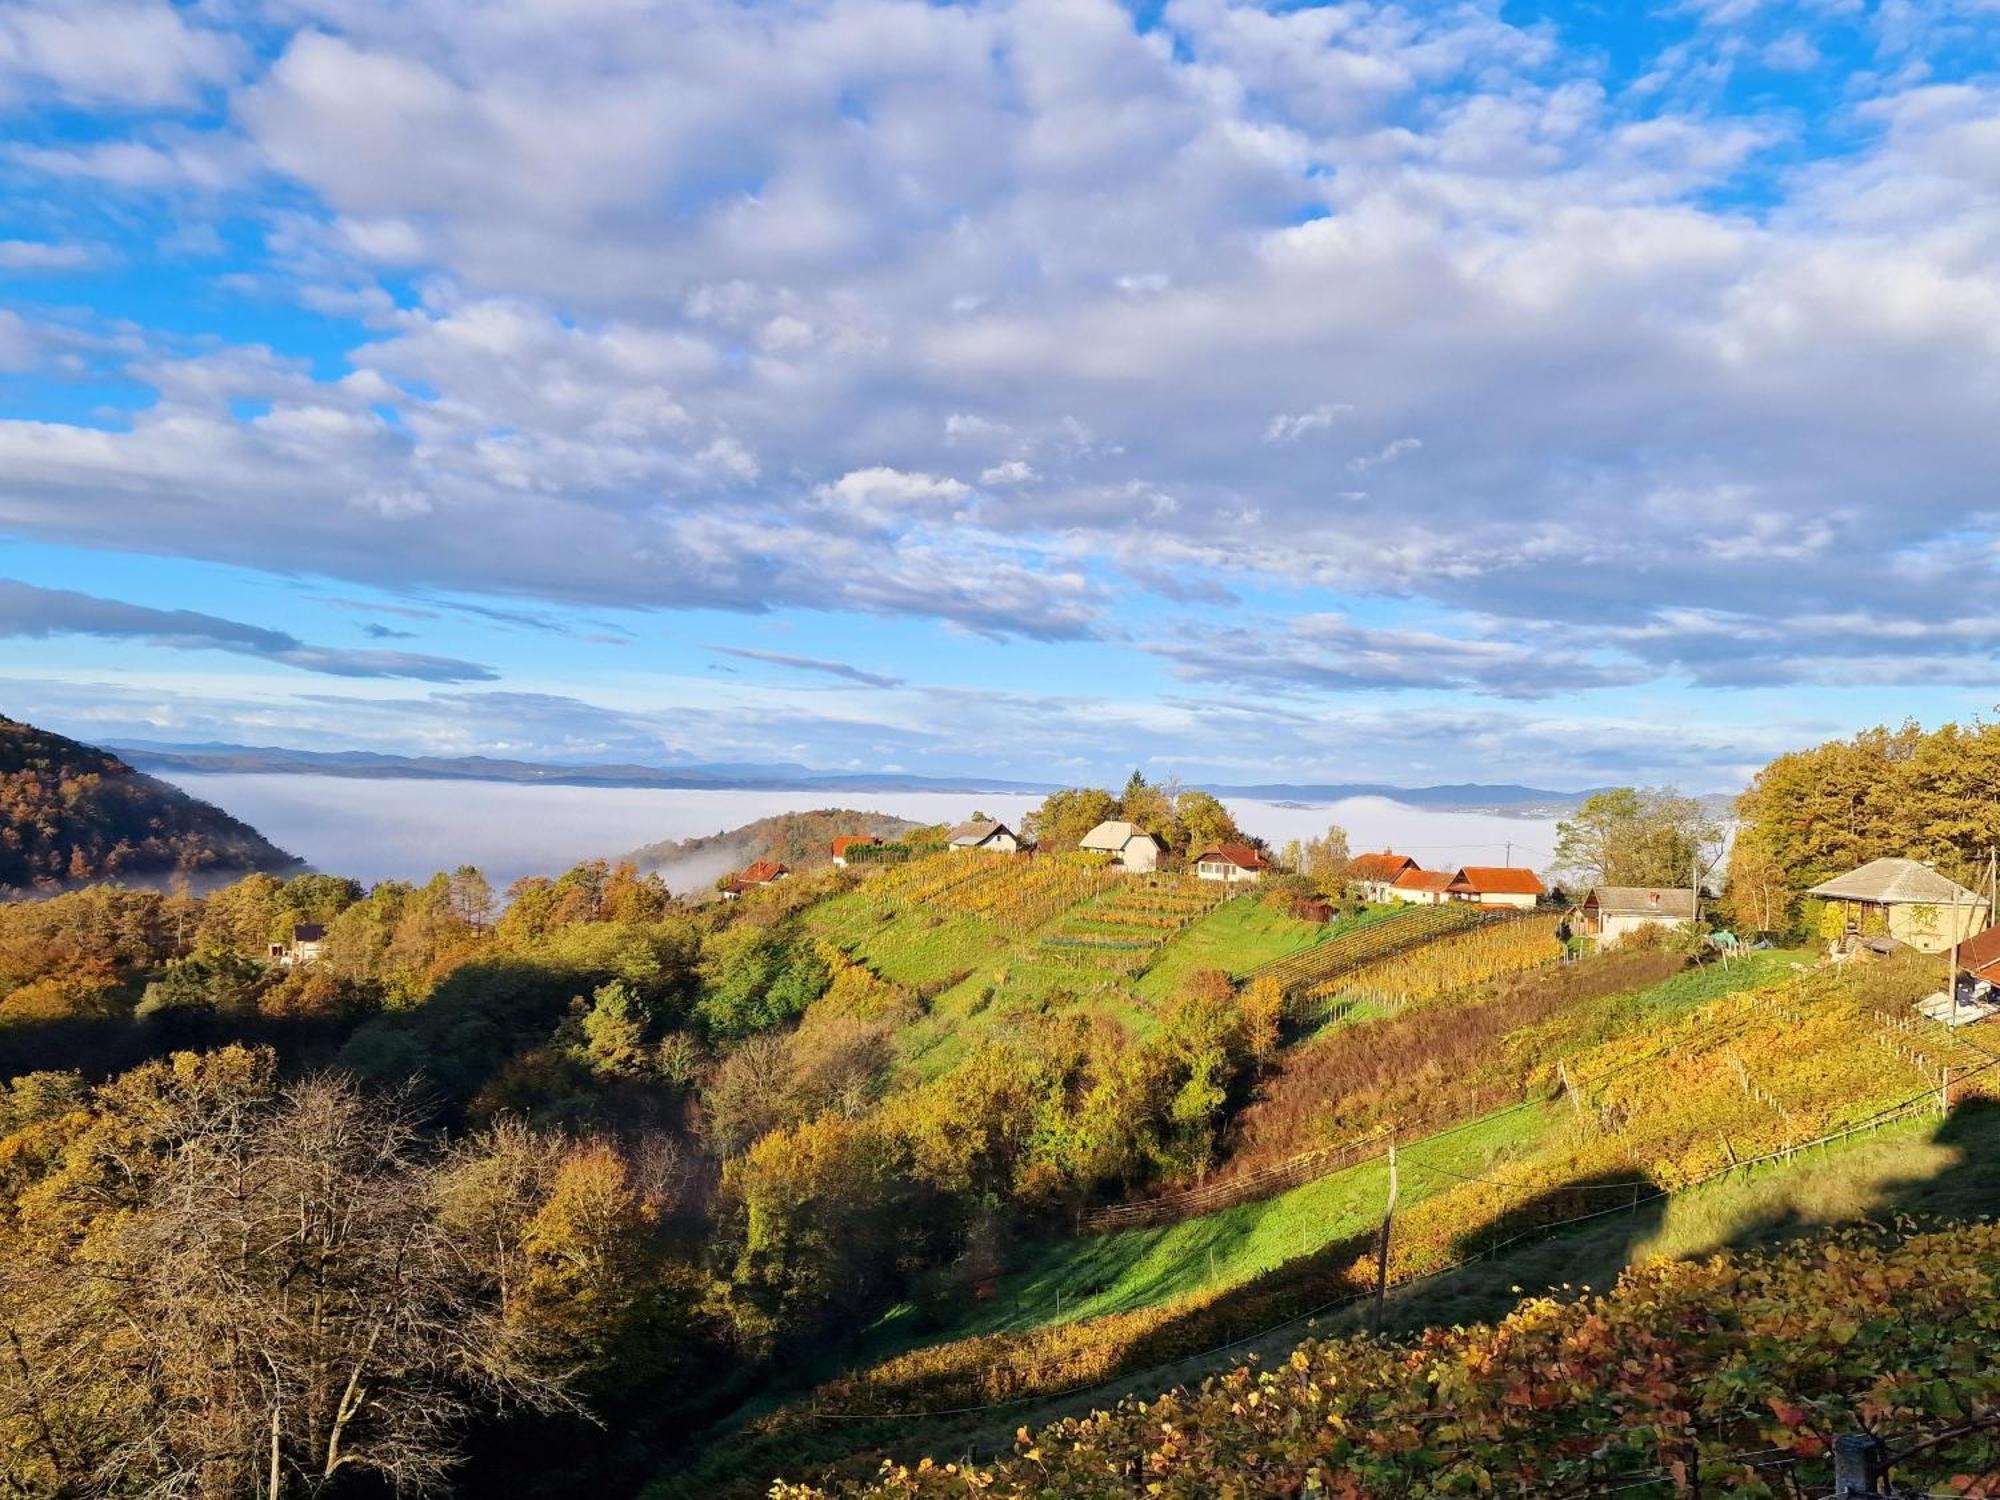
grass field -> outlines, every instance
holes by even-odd
[[[1005,1330],[1019,1330],[1127,1311],[1200,1290],[1237,1285],[1379,1222],[1389,1180],[1386,1161],[1374,1160],[1320,1178],[1272,1198],[1244,1204],[1177,1224],[1071,1239],[1043,1241],[1021,1247],[994,1295],[949,1329],[926,1334],[928,1340]],[[1500,1112],[1422,1143],[1423,1158],[1450,1172],[1475,1175],[1533,1148],[1557,1116],[1538,1106]],[[1398,1200],[1407,1208],[1451,1186],[1449,1176],[1402,1171]]]
[[[1685,1105],[1674,1069],[1689,1015],[1712,1005],[1698,1025],[1721,1027],[1755,1070],[1772,1044],[1802,1024],[1794,1008],[1847,1017],[1854,1005],[1815,977],[1789,984],[1795,953],[1768,952],[1589,998],[1550,1018],[1551,1040],[1577,1066],[1582,1054],[1662,1038],[1661,1089],[1633,1115],[1584,1120],[1570,1101],[1498,1111],[1431,1140],[1404,1144],[1395,1261],[1413,1277],[1391,1288],[1387,1325],[1393,1332],[1490,1318],[1513,1307],[1523,1291],[1607,1284],[1632,1261],[1770,1243],[1824,1224],[1907,1214],[1963,1215],[2000,1212],[2000,1103],[1965,1098],[1949,1118],[1911,1119],[1576,1225],[1538,1231],[1527,1214],[1524,1241],[1438,1275],[1422,1271],[1512,1231],[1488,1199],[1541,1194],[1564,1215],[1570,1185],[1629,1179],[1670,1139]],[[1014,1246],[988,1296],[896,1309],[840,1361],[850,1374],[819,1388],[832,1409],[980,1406],[981,1390],[1057,1392],[1089,1381],[1069,1371],[1102,1370],[1085,1395],[1030,1397],[994,1410],[827,1425],[765,1407],[704,1475],[751,1481],[822,1458],[1006,1450],[1014,1428],[1197,1379],[1241,1362],[1247,1352],[1274,1361],[1309,1334],[1355,1330],[1366,1313],[1351,1307],[1311,1321],[1278,1321],[1351,1293],[1381,1216],[1387,1170],[1378,1159],[1272,1197],[1173,1225],[1081,1239],[1059,1236]],[[1821,1096],[1852,1099],[1832,1119],[1859,1118],[1905,1068],[1890,1051],[1875,1057],[1864,1010],[1852,1022],[1861,1072],[1815,1050],[1803,1072],[1758,1077],[1803,1113]],[[1740,1147],[1762,1127],[1753,1110],[1731,1096],[1743,1120],[1715,1118]],[[1782,977],[1788,986],[1767,1000],[1729,1001],[1724,997]],[[1630,1139],[1632,1151],[1605,1156],[1606,1132]]]
[[[1251,896],[1238,896],[1223,905],[1201,922],[1179,934],[1163,951],[1136,985],[1139,992],[1153,999],[1167,998],[1196,971],[1219,968],[1237,979],[1265,963],[1323,940],[1342,928],[1302,921],[1275,910]]]
[[[1237,975],[1322,939],[1331,929],[1277,913],[1248,896],[1229,900],[1176,932],[1117,926],[1116,911],[1136,897],[1138,888],[1114,881],[1026,929],[953,911],[937,903],[919,907],[885,898],[866,885],[811,909],[804,918],[808,930],[842,946],[885,978],[929,994],[929,1014],[901,1031],[896,1042],[904,1066],[913,1077],[933,1077],[957,1063],[981,1039],[1043,1014],[1081,1008],[1108,1015],[1141,1036],[1153,1025],[1156,1005],[1202,968],[1219,968]],[[1041,940],[1057,932],[1129,939],[1144,951],[1047,948]],[[1149,964],[1143,975],[1128,971]]]
[[[1391,1336],[1413,1336],[1424,1328],[1490,1320],[1513,1308],[1524,1294],[1609,1286],[1626,1266],[1656,1255],[1691,1256],[1773,1244],[1823,1225],[1869,1219],[1969,1217],[2000,1212],[2000,1105],[1976,1098],[1960,1104],[1948,1120],[1917,1119],[1692,1190],[1636,1211],[1557,1231],[1455,1271],[1390,1289],[1383,1330]],[[1037,1428],[1063,1415],[1105,1408],[1126,1396],[1144,1398],[1250,1361],[1275,1366],[1303,1339],[1360,1331],[1368,1320],[1365,1307],[1283,1325],[1220,1350],[1132,1373],[1076,1395],[938,1418],[903,1418],[857,1426],[782,1426],[759,1436],[745,1429],[687,1476],[655,1490],[658,1497],[762,1494],[774,1473],[794,1473],[853,1454],[853,1472],[867,1473],[882,1454],[913,1462],[924,1453],[992,1457],[1011,1452],[1018,1427]]]

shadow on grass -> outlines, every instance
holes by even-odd
[[[1875,1202],[1864,1210],[1867,1220],[1890,1224],[1901,1218],[1922,1221],[1970,1217],[2000,1211],[2000,1102],[1984,1098],[1963,1099],[1927,1132],[1894,1134],[1856,1147],[1851,1156],[1865,1162],[1871,1150],[1881,1159],[1885,1175],[1868,1185]],[[1798,1202],[1789,1202],[1749,1217],[1725,1242],[1733,1249],[1759,1249],[1818,1230],[1827,1220],[1827,1214],[1806,1212]],[[1893,1168],[1926,1164],[1911,1159],[1932,1156],[1931,1171],[1897,1175]]]

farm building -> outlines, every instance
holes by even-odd
[[[1429,871],[1413,867],[1402,872],[1388,887],[1389,898],[1395,901],[1412,904],[1441,904],[1451,899],[1450,888],[1455,877],[1451,872]]]
[[[1270,867],[1270,861],[1262,852],[1245,844],[1225,844],[1198,854],[1194,862],[1196,874],[1200,879],[1230,883],[1253,883],[1260,880],[1264,871]]]
[[[1676,928],[1688,925],[1696,916],[1694,892],[1686,888],[1654,888],[1599,886],[1593,887],[1578,907],[1581,931],[1606,946],[1646,926]]]
[[[1972,936],[1960,944],[1957,955],[1960,972],[1991,985],[2000,986],[2000,926],[1993,926]]]
[[[831,862],[835,868],[847,868],[847,850],[860,846],[872,847],[878,846],[883,842],[880,838],[870,835],[841,835],[833,839],[831,845]]]
[[[973,851],[1010,854],[1017,852],[1020,846],[1017,837],[1004,823],[989,819],[977,819],[961,824],[952,830],[948,839],[948,848],[954,853]]]
[[[1530,910],[1536,906],[1544,893],[1542,882],[1531,870],[1518,867],[1461,867],[1454,875],[1446,891],[1450,899]]]
[[[718,889],[724,900],[738,899],[749,890],[778,882],[788,877],[791,872],[787,865],[768,859],[759,859],[744,870],[721,883]]]
[[[269,948],[270,958],[287,967],[308,963],[319,958],[323,950],[326,930],[323,924],[311,923],[295,924],[290,943],[272,943]]]
[[[1917,860],[1883,857],[1810,889],[1807,894],[1834,904],[1841,910],[1841,931],[1827,934],[1835,949],[1845,953],[1867,938],[1888,937],[1926,953],[1941,953],[1980,932],[1989,924],[1988,901]]]
[[[1385,903],[1398,898],[1393,893],[1393,888],[1400,876],[1419,869],[1417,862],[1408,856],[1387,851],[1376,853],[1365,853],[1354,858],[1349,867],[1348,878],[1359,887],[1364,899],[1373,904]]]
[[[1110,854],[1114,867],[1135,872],[1153,872],[1157,867],[1161,848],[1156,838],[1129,821],[1109,820],[1099,824],[1083,837],[1079,846],[1084,851]]]

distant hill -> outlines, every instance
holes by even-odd
[[[890,814],[844,809],[820,809],[776,814],[717,834],[648,844],[624,855],[643,870],[659,871],[675,891],[695,888],[761,858],[774,858],[797,870],[813,870],[830,865],[832,838],[842,834],[870,834],[889,839],[920,825]]]
[[[926,776],[903,773],[824,772],[795,763],[721,762],[663,766],[532,762],[479,756],[449,757],[391,755],[373,752],[322,752],[222,744],[178,745],[130,741],[118,748],[140,766],[178,773],[286,773],[350,777],[473,780],[582,786],[843,792],[939,791],[972,794],[983,792],[1041,795],[1063,784],[1057,781],[1021,781],[979,776]],[[1202,788],[1219,796],[1314,805],[1355,797],[1380,797],[1437,811],[1489,811],[1521,816],[1561,815],[1575,808],[1593,789],[1568,791],[1511,784],[1471,784],[1413,787],[1368,783],[1222,785],[1202,783]]]
[[[107,877],[159,877],[178,872],[216,875],[295,868],[302,863],[265,840],[255,829],[214,807],[137,770],[109,752],[0,716],[0,890],[46,888]]]

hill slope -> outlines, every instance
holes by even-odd
[[[115,755],[0,715],[0,890],[56,887],[71,882],[117,876],[159,876],[178,871],[217,874],[290,868],[300,863],[239,820],[133,768]]]
[[[649,843],[623,856],[644,871],[658,871],[678,889],[701,883],[762,858],[776,859],[801,872],[829,867],[831,840],[842,834],[867,834],[890,840],[920,825],[909,820],[877,811],[828,808],[780,813],[710,835]]]
[[[1954,1473],[1993,1473],[1995,1420],[2000,1417],[2000,1229],[1984,1222],[1906,1238],[1850,1229],[1767,1255],[1735,1255],[1633,1268],[1610,1295],[1530,1299],[1496,1326],[1431,1330],[1416,1347],[1364,1338],[1305,1343],[1268,1372],[1248,1365],[1199,1388],[1062,1421],[1032,1436],[1023,1427],[1016,1456],[989,1468],[932,1463],[887,1469],[873,1482],[776,1487],[789,1500],[845,1496],[998,1496],[1587,1494],[1773,1493],[1773,1480],[1824,1481],[1833,1438],[1868,1430],[1912,1456],[1896,1470],[1897,1481],[1942,1483]]]

